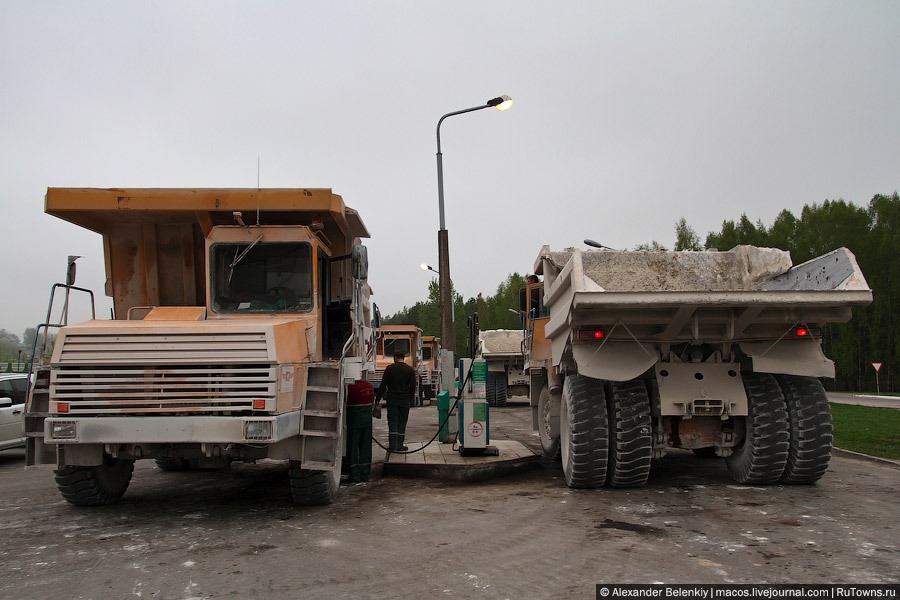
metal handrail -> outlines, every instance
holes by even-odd
[[[27,395],[30,395],[34,372],[35,360],[37,353],[37,344],[40,330],[44,329],[40,352],[40,357],[44,356],[48,339],[48,333],[50,328],[63,328],[68,322],[69,295],[71,291],[75,291],[87,293],[90,298],[92,319],[96,319],[96,315],[94,295],[91,290],[67,284],[59,283],[55,283],[51,288],[50,298],[46,315],[45,322],[40,324],[36,327],[28,363],[28,380]],[[60,316],[60,320],[57,324],[50,321],[56,292],[58,288],[63,288],[66,292],[66,299],[63,312]]]

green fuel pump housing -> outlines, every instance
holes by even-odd
[[[463,388],[459,409],[459,451],[461,455],[499,455],[499,450],[495,447],[490,445],[490,408],[486,400],[487,364],[483,359],[471,359],[465,358],[460,360],[460,374],[467,373],[471,366],[472,376]]]

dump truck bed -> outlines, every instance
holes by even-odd
[[[241,212],[243,220],[248,224],[256,223],[258,214],[262,225],[309,225],[317,215],[323,227],[331,225],[341,228],[350,237],[369,238],[369,233],[356,211],[345,206],[341,196],[326,188],[287,188],[271,189],[201,188],[48,188],[45,203],[47,213],[94,231],[107,234],[119,224],[136,224],[169,225],[174,224],[199,225],[206,233],[213,225],[234,224],[233,212]]]
[[[842,248],[797,266],[792,266],[789,253],[776,249],[739,246],[729,252],[587,251],[572,250],[560,252],[541,251],[535,271],[548,277],[545,303],[552,306],[564,297],[571,297],[571,309],[576,310],[599,308],[676,308],[688,305],[715,307],[751,307],[798,309],[835,309],[834,320],[843,321],[845,310],[852,306],[864,306],[871,302],[872,295],[851,251]]]
[[[481,355],[486,358],[493,357],[522,356],[522,350],[523,332],[520,330],[488,330],[479,332],[479,337],[481,344]]]
[[[851,252],[844,247],[802,264],[792,267],[789,253],[775,249],[740,246],[728,252],[590,251],[568,250],[556,253],[543,248],[534,272],[544,275],[544,301],[551,313],[543,333],[551,343],[553,365],[560,365],[566,356],[572,354],[583,372],[599,364],[618,363],[614,369],[593,371],[595,377],[623,380],[639,375],[657,361],[667,344],[736,343],[744,354],[754,357],[755,368],[778,373],[777,361],[804,365],[793,372],[833,378],[833,365],[822,353],[818,344],[773,343],[788,338],[797,327],[816,329],[825,324],[850,321],[852,307],[869,305],[873,296]],[[572,342],[574,330],[594,327],[602,331],[603,341],[616,342],[597,350]],[[600,362],[598,352],[609,354]]]
[[[140,306],[196,306],[204,304],[206,280],[205,240],[214,226],[252,224],[287,226],[308,226],[328,240],[345,240],[332,249],[336,255],[350,253],[353,238],[368,238],[369,233],[357,212],[346,206],[340,196],[327,189],[133,188],[47,188],[45,209],[47,213],[103,235],[107,279],[105,293],[112,298],[116,318],[125,319],[129,308]]]

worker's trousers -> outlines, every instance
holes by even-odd
[[[372,404],[364,405],[349,405],[347,415],[348,452],[350,463],[349,481],[354,482],[368,481],[371,473],[372,451]]]
[[[389,451],[401,451],[403,447],[405,438],[405,433],[410,407],[388,403],[387,406],[387,417],[389,433]]]

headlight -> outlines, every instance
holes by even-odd
[[[269,441],[273,436],[273,422],[269,420],[261,421],[252,420],[244,422],[244,439],[250,441]]]
[[[51,439],[65,439],[72,440],[77,438],[77,431],[76,422],[72,421],[59,421],[57,422],[52,422],[50,428],[50,435]]]

